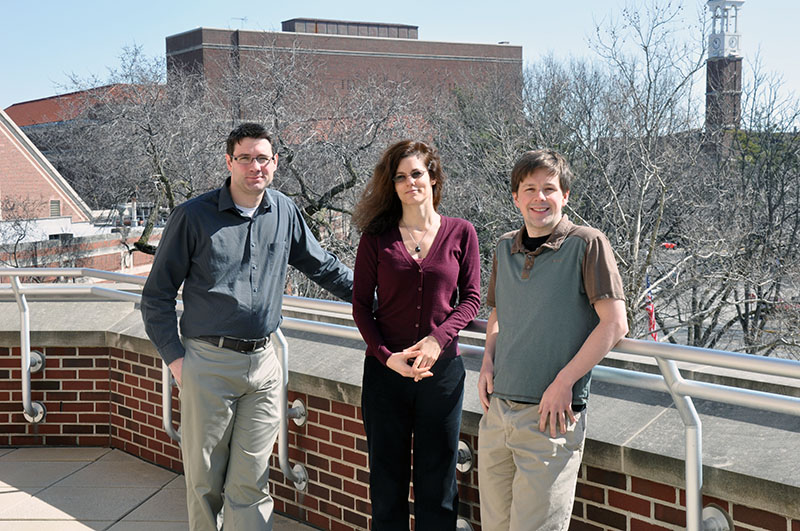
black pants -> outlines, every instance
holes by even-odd
[[[439,359],[432,369],[434,375],[418,382],[401,376],[381,363],[374,357],[368,356],[365,361],[362,389],[362,413],[368,442],[373,531],[409,531],[409,489],[413,433],[413,471],[415,531],[446,531],[455,529],[458,511],[458,493],[455,469],[460,428],[465,372],[462,358]]]

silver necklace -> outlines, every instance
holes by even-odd
[[[424,239],[430,227],[427,228],[418,242],[416,239],[415,240],[411,231],[407,225],[403,224],[403,228],[405,228],[415,245],[414,249],[417,253],[421,252],[421,248],[420,244]]]

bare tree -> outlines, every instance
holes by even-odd
[[[36,233],[36,221],[30,218],[29,213],[37,210],[43,205],[44,201],[6,196],[0,202],[0,264],[16,267],[32,266],[30,252],[26,253],[24,243],[32,238]]]
[[[88,245],[68,235],[63,235],[57,240],[41,241],[42,236],[47,234],[38,225],[36,218],[31,217],[33,212],[40,211],[47,201],[11,196],[5,196],[0,202],[0,265],[15,267],[73,267],[82,265],[89,252]],[[23,282],[42,282],[55,281],[55,278],[35,277],[19,277]]]
[[[205,191],[218,183],[224,166],[219,162],[218,151],[221,140],[218,130],[219,114],[209,101],[202,78],[191,74],[171,76],[169,84],[165,83],[164,61],[145,57],[139,47],[123,49],[120,67],[111,70],[107,79],[72,80],[73,88],[92,87],[102,83],[103,89],[86,89],[77,104],[78,117],[68,123],[58,144],[61,148],[55,155],[58,163],[79,193],[96,207],[108,207],[133,200],[152,203],[151,215],[135,248],[148,253],[155,252],[149,238],[163,208],[169,211],[179,202]]]
[[[742,349],[747,353],[768,355],[776,350],[800,355],[800,331],[788,325],[797,317],[792,305],[800,293],[797,284],[800,256],[800,138],[795,127],[800,115],[800,101],[792,97],[781,96],[780,80],[764,74],[757,60],[744,93],[742,128],[733,135],[732,156],[720,165],[727,182],[719,192],[725,213],[719,224],[729,243],[729,261],[718,282],[729,290],[728,320],[741,336]]]
[[[509,181],[510,172],[519,154],[529,146],[523,103],[523,84],[521,76],[500,68],[496,70],[484,70],[479,77],[483,82],[443,90],[432,101],[425,118],[433,127],[433,142],[440,150],[443,167],[447,177],[441,208],[444,214],[468,219],[475,227],[478,234],[482,266],[482,283],[485,290],[489,280],[494,246],[500,235],[519,226],[519,215],[511,200]]]

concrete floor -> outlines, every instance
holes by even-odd
[[[188,529],[184,480],[182,476],[148,463],[121,451],[105,448],[46,448],[0,448],[0,529],[12,531],[62,531],[85,530],[136,531],[182,531]],[[274,531],[307,531],[314,528],[275,514]]]

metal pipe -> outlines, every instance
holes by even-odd
[[[283,317],[281,325],[282,328],[315,333],[330,336],[349,339],[362,340],[362,338],[356,327],[341,325],[288,317]]]
[[[669,390],[662,376],[623,369],[604,366],[597,366],[592,369],[592,379],[597,381],[647,390],[653,390],[668,393]]]
[[[100,270],[88,268],[82,268],[82,276],[87,277],[103,279],[113,281],[137,284],[142,286],[146,283],[147,277],[143,276]]]
[[[352,305],[346,302],[317,299],[295,296],[283,295],[283,308],[290,307],[296,307],[311,310],[322,311],[341,314],[345,317],[352,317]]]
[[[23,408],[24,412],[27,416],[32,418],[37,416],[37,411],[34,410],[31,399],[31,384],[30,323],[29,308],[24,294],[21,291],[18,277],[10,277],[11,284],[14,291],[17,304],[20,311],[20,335],[21,369],[22,392]]]
[[[170,438],[179,443],[181,442],[180,433],[173,428],[172,417],[172,384],[173,380],[171,372],[167,363],[162,360],[162,422],[164,430]]]
[[[28,276],[45,277],[49,276],[64,277],[84,277],[97,278],[116,281],[132,283],[142,285],[146,282],[147,277],[100,270],[89,268],[50,268],[24,267],[22,268],[0,268],[0,276],[7,276],[11,277]]]
[[[687,530],[692,531],[700,531],[702,527],[702,511],[701,492],[703,480],[702,475],[702,423],[690,397],[678,393],[677,386],[684,382],[678,371],[677,366],[674,361],[657,358],[658,364],[677,410],[685,426],[685,466],[686,498],[686,512]]]
[[[135,303],[140,303],[142,298],[140,294],[121,291],[109,288],[95,286],[91,286],[91,294],[114,300],[118,300],[127,301]]]
[[[24,267],[20,268],[4,268],[0,269],[0,276],[8,276],[12,277],[25,276],[30,276],[43,277],[50,276],[73,277],[78,277],[83,276],[83,271],[78,268],[53,268]]]
[[[684,380],[675,384],[674,389],[681,394],[700,399],[705,399],[740,406],[765,410],[792,415],[800,416],[800,398],[746,389],[728,387],[723,385]]]
[[[306,491],[308,483],[308,474],[302,464],[296,464],[293,468],[289,462],[288,439],[288,344],[280,328],[279,327],[272,335],[273,344],[276,348],[276,355],[281,365],[281,389],[279,396],[280,427],[279,432],[279,461],[281,469],[285,477],[292,481],[298,490]]]
[[[681,345],[629,339],[623,339],[612,349],[617,352],[649,357],[653,357],[728,368],[771,375],[796,378],[800,378],[800,364],[792,360],[759,356]]]
[[[288,317],[284,317],[282,321],[281,327],[287,329],[315,333],[330,336],[363,341],[359,331],[356,327]],[[462,355],[473,357],[482,357],[484,349],[480,346],[467,344],[459,344],[459,349]]]
[[[44,284],[42,285],[32,285],[22,286],[18,289],[20,293],[27,296],[51,296],[68,295],[72,296],[77,295],[91,295],[91,285],[75,285],[63,286],[52,284]],[[19,280],[15,277],[12,277],[12,283]]]
[[[24,295],[40,296],[79,295],[94,295],[110,299],[137,303],[141,302],[141,295],[109,288],[92,285],[50,286],[44,285],[21,287],[20,293]],[[12,277],[12,282],[17,281],[16,277]]]

